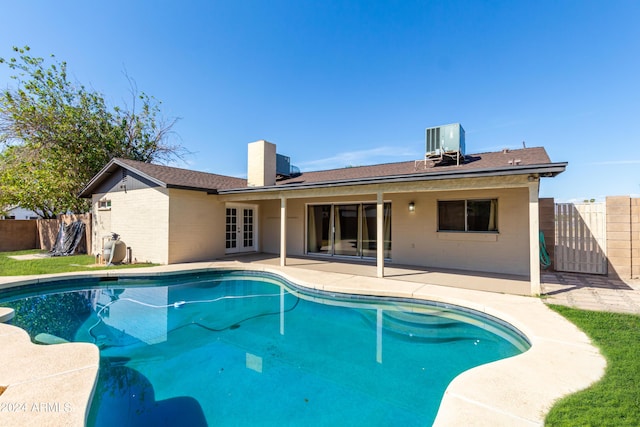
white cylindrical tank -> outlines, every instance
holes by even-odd
[[[105,242],[103,252],[103,258],[107,264],[118,263],[122,262],[126,258],[127,250],[125,242],[121,241],[118,234],[113,233],[111,239]]]

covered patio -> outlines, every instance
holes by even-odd
[[[401,282],[410,282],[419,285],[435,285],[474,290],[529,296],[531,292],[529,277],[525,276],[439,268],[431,268],[401,265],[386,263],[384,278]],[[377,266],[375,261],[353,261],[346,259],[294,256],[286,258],[286,266],[290,269],[310,270],[327,273],[335,273],[351,275],[356,279],[356,277],[377,277]],[[251,254],[238,254],[221,258],[220,260],[273,267],[280,266],[281,260],[280,256],[275,254],[253,253]]]

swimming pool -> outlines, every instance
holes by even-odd
[[[341,425],[431,425],[447,385],[458,374],[474,366],[526,352],[530,344],[518,331],[498,320],[459,307],[399,299],[326,294],[304,290],[271,274],[230,271],[222,273],[186,274],[159,279],[143,278],[109,281],[61,282],[52,285],[45,295],[34,295],[33,289],[20,289],[0,295],[0,299],[16,309],[15,325],[23,327],[34,337],[43,333],[74,341],[95,342],[101,349],[100,375],[89,417],[89,425],[156,425],[171,421],[184,425],[280,425],[284,424]],[[52,338],[40,335],[41,341]]]

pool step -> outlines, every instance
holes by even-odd
[[[439,314],[437,310],[428,314],[396,311],[383,311],[382,327],[385,333],[393,335],[401,339],[405,339],[414,341],[435,342],[445,342],[461,340],[475,339],[475,337],[469,337],[467,327],[461,322],[441,315],[449,312],[442,310]],[[376,313],[370,311],[367,313],[363,313],[368,322],[375,326],[377,323]]]
[[[51,334],[45,333],[39,333],[34,337],[34,341],[39,344],[43,344],[50,345],[55,344],[68,343],[69,341],[65,339]]]

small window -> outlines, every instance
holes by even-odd
[[[497,199],[490,199],[488,200],[468,200],[438,201],[438,231],[486,232],[497,232]]]
[[[111,200],[105,199],[104,200],[100,200],[98,206],[99,209],[110,209],[111,207]]]

